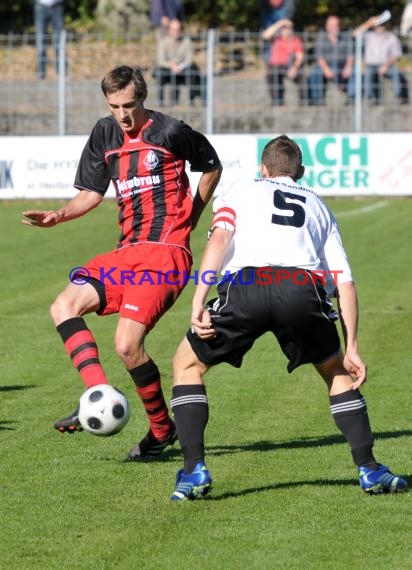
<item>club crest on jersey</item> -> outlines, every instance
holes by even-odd
[[[159,162],[158,158],[153,150],[150,150],[146,156],[144,160],[144,164],[148,170],[152,170],[155,169]]]

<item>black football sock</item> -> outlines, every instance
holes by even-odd
[[[330,404],[331,412],[337,426],[343,434],[350,446],[352,454],[353,460],[356,466],[364,465],[371,469],[377,470],[379,466],[374,457],[372,451],[374,440],[371,430],[365,401],[358,390],[350,390],[343,393],[330,397]]]
[[[184,473],[191,473],[199,461],[204,461],[204,433],[208,420],[208,415],[209,409],[205,386],[203,385],[180,385],[173,387],[172,391],[171,408],[174,415],[175,422],[180,445],[184,456]]]

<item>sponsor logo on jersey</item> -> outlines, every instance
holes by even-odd
[[[144,164],[148,170],[152,170],[155,169],[159,162],[158,158],[153,150],[150,150],[147,154],[144,160]]]
[[[160,184],[160,175],[149,175],[147,176],[140,176],[142,177],[134,176],[133,178],[125,180],[119,180],[115,181],[116,186],[118,191],[122,196],[122,197],[126,197],[152,188]]]

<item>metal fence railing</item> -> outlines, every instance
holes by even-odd
[[[361,38],[355,50],[355,100],[350,103],[339,85],[328,82],[324,101],[318,105],[313,105],[306,88],[314,66],[314,49],[317,33],[306,30],[298,34],[303,41],[305,56],[302,74],[303,90],[295,82],[285,79],[283,86],[285,92],[283,104],[272,104],[268,85],[264,41],[258,32],[223,32],[215,29],[192,34],[196,62],[204,79],[206,103],[196,99],[191,106],[186,86],[182,87],[179,101],[173,105],[170,100],[170,85],[165,86],[166,91],[163,111],[188,122],[195,128],[208,133],[315,132],[403,132],[412,130],[412,106],[405,97],[401,101],[393,95],[391,80],[381,80],[375,85],[380,88],[379,100],[372,102],[365,95],[363,87],[365,73]],[[34,34],[9,34],[0,36],[0,136],[13,135],[66,135],[87,134],[97,118],[107,113],[104,99],[100,91],[100,79],[112,66],[123,63],[141,66],[148,84],[149,94],[146,104],[147,108],[159,108],[157,80],[154,76],[156,49],[155,33],[149,31],[135,36],[79,35],[65,32],[61,39],[60,57],[63,63],[59,69],[66,71],[57,76],[52,38],[48,38],[48,54],[51,61],[45,79],[38,79],[36,68],[37,59]],[[399,66],[403,80],[412,90],[412,44],[410,39],[402,39],[403,54]]]

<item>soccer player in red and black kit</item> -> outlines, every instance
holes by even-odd
[[[185,284],[184,275],[189,275],[192,262],[189,237],[220,179],[222,168],[216,152],[206,137],[183,122],[144,107],[147,94],[147,86],[140,69],[123,65],[112,69],[103,79],[101,84],[111,115],[97,121],[83,150],[74,183],[79,193],[59,210],[23,212],[25,224],[46,228],[83,216],[101,203],[111,182],[116,190],[120,234],[117,248],[112,252],[95,257],[85,264],[76,277],[83,276],[86,282],[82,287],[72,281],[57,297],[50,309],[52,319],[63,340],[67,352],[87,388],[108,382],[100,362],[95,338],[83,319],[83,315],[94,312],[100,315],[119,314],[115,337],[115,349],[132,377],[147,414],[150,425],[148,433],[127,455],[130,460],[156,456],[177,440],[176,431],[163,395],[158,367],[145,350],[145,337],[162,315],[176,300]],[[71,432],[81,429],[77,410],[68,417],[55,422],[54,427],[61,432]],[[194,171],[202,172],[194,198],[185,169],[186,160]]]

